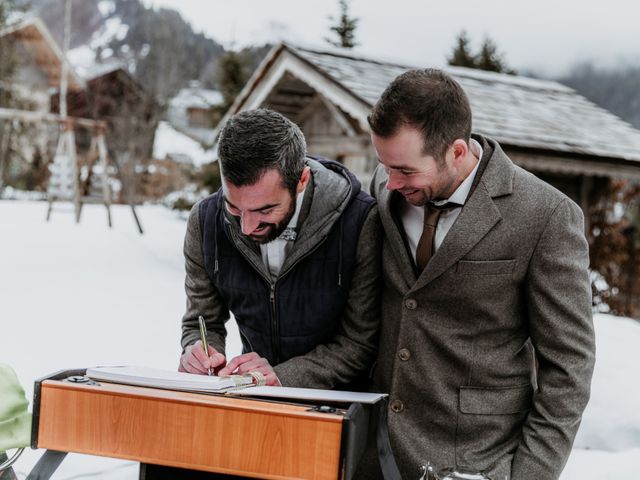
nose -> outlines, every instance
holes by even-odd
[[[241,218],[240,220],[242,233],[245,235],[249,235],[257,228],[260,223],[260,219],[259,219],[258,215],[253,212],[245,212],[241,214]]]
[[[401,181],[397,178],[397,174],[395,174],[391,169],[388,173],[388,179],[387,183],[386,188],[391,191],[400,189],[404,186]]]

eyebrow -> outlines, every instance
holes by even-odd
[[[269,209],[280,205],[277,203],[273,204],[269,204],[253,209],[249,209],[250,212],[258,212]],[[227,205],[237,210],[241,210],[238,207],[233,204],[225,197],[224,196],[224,200]]]
[[[395,170],[400,170],[415,171],[415,168],[413,167],[408,166],[404,165],[400,165],[396,166],[388,166],[387,168]],[[381,161],[382,160],[378,159],[378,163],[384,165]]]

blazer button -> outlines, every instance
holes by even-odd
[[[411,355],[409,350],[405,348],[403,348],[399,350],[398,354],[399,358],[403,361],[408,361]]]
[[[393,412],[398,413],[402,412],[404,408],[404,407],[403,403],[399,400],[395,400],[391,402],[390,407]]]
[[[405,304],[406,308],[410,310],[414,310],[417,308],[417,304],[418,305],[416,300],[409,298],[411,299],[406,299]]]

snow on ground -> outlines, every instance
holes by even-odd
[[[45,222],[47,202],[0,201],[0,361],[13,367],[26,391],[27,398],[31,399],[35,379],[59,370],[107,364],[138,364],[167,369],[176,369],[180,352],[180,320],[185,304],[182,244],[186,223],[173,212],[163,207],[146,206],[136,209],[146,234],[139,236],[129,207],[113,206],[113,229],[108,229],[105,208],[100,205],[84,206],[80,224],[75,224],[71,204],[56,204],[49,223]],[[52,479],[83,478],[92,472],[109,471],[101,479],[137,479],[137,465],[130,462],[71,454],[62,464]],[[27,473],[42,452],[25,451],[16,468],[18,472]],[[241,349],[238,335],[234,333],[228,354],[237,355]]]
[[[605,314],[595,314],[594,321],[596,336],[596,365],[592,382],[591,399],[584,413],[582,423],[574,444],[574,449],[561,478],[565,480],[600,480],[604,478],[638,478],[638,461],[640,455],[640,376],[637,372],[640,359],[640,322],[631,319],[616,317]]]
[[[137,210],[146,234],[138,235],[129,207],[113,206],[113,229],[107,228],[105,208],[98,205],[85,206],[80,224],[76,225],[70,204],[58,204],[49,223],[45,222],[47,203],[0,200],[0,361],[14,368],[30,400],[34,379],[62,369],[108,364],[137,364],[175,370],[179,354],[180,320],[184,306],[182,243],[185,226],[185,220],[163,206],[143,206]],[[604,478],[637,478],[637,460],[640,456],[640,380],[636,368],[640,361],[640,322],[599,314],[595,318],[598,354],[591,399],[562,480],[594,480]],[[56,480],[90,478],[110,480],[139,478],[137,464],[127,461],[71,454],[64,461],[52,478]],[[19,478],[24,478],[42,452],[27,450],[16,465]],[[229,355],[239,354],[240,344],[235,325],[231,325]]]
[[[576,438],[574,446],[578,448],[618,452],[633,449],[640,449],[640,375],[638,371],[640,356],[640,321],[600,314],[596,318],[596,371],[592,383],[592,397],[583,417],[583,422]]]

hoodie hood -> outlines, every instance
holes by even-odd
[[[361,189],[360,183],[357,179],[348,169],[338,162],[318,157],[308,157],[306,163],[311,168],[312,180],[311,189],[305,193],[311,195],[311,202],[307,217],[303,219],[299,229],[295,247],[304,251],[318,243],[320,239],[325,237],[340,218],[348,204],[357,196]]]
[[[307,156],[305,163],[311,170],[312,179],[307,187],[303,205],[309,201],[308,214],[299,220],[298,236],[282,267],[281,272],[285,272],[289,266],[295,263],[325,239],[335,224],[341,220],[343,212],[349,204],[361,191],[361,185],[357,178],[345,167],[338,162],[319,157],[313,157]],[[266,278],[270,277],[260,255],[256,249],[255,244],[247,237],[241,234],[238,220],[227,213],[222,200],[222,194],[220,190],[219,195],[219,211],[225,216],[225,220],[229,227],[231,238],[237,247]]]

